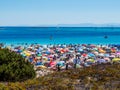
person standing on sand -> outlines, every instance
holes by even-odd
[[[76,54],[76,56],[74,60],[73,58],[74,68],[76,68],[76,65],[79,64],[80,64],[80,60]]]

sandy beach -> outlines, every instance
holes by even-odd
[[[51,45],[47,45],[33,44],[31,45],[25,44],[23,45],[11,45],[7,46],[5,45],[1,48],[7,48],[21,55],[32,64],[34,65],[34,68],[37,72],[37,77],[46,75],[47,74],[54,71],[64,70],[72,68],[77,68],[88,67],[94,65],[105,63],[120,63],[120,45],[112,45],[114,44],[108,45],[103,45],[85,44],[65,44]]]

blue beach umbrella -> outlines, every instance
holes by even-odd
[[[22,51],[23,50],[18,50],[17,53],[21,53]]]
[[[105,63],[107,61],[103,59],[101,59],[97,61],[99,62],[97,63]]]
[[[88,53],[88,56],[93,57],[94,57],[96,56],[92,53]]]
[[[104,54],[105,57],[109,57],[111,55],[107,54]]]
[[[48,51],[44,52],[47,54],[52,54]]]

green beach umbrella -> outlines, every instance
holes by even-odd
[[[37,54],[38,57],[42,56],[42,54]]]

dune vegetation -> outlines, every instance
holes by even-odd
[[[86,67],[77,69],[77,68],[66,70],[54,72],[51,74],[46,75],[38,78],[35,78],[36,75],[32,65],[26,60],[23,57],[16,53],[7,49],[0,49],[0,90],[40,90],[120,90],[120,64],[118,63],[113,63],[101,64],[94,66]]]
[[[20,55],[14,52],[7,49],[0,49],[0,81],[7,82],[11,82],[22,81],[32,78],[34,78],[36,74],[35,73],[34,68],[33,70],[33,65],[32,65]]]
[[[1,83],[0,85],[0,89],[4,89],[21,90],[54,90],[120,90],[120,64],[112,64],[114,65],[108,64],[101,65],[95,66],[94,66],[81,69],[74,69],[63,71],[55,72],[51,74],[37,78],[31,79],[21,82],[13,82]]]

